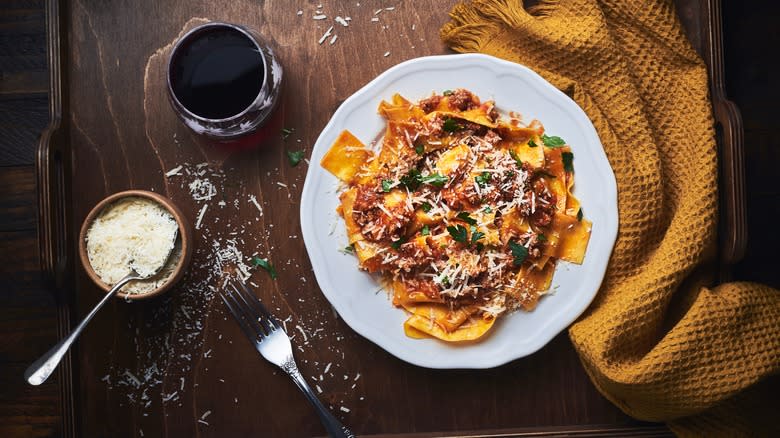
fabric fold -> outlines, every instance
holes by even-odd
[[[594,384],[606,397],[631,416],[644,420],[665,421],[679,434],[708,434],[719,430],[730,433],[769,432],[773,408],[753,402],[763,380],[780,371],[780,292],[754,283],[732,283],[715,286],[707,274],[715,267],[717,226],[717,153],[705,66],[687,40],[672,2],[657,0],[548,0],[526,11],[519,0],[476,0],[456,5],[450,13],[452,20],[441,28],[441,39],[455,51],[484,53],[529,66],[572,97],[588,115],[597,129],[618,183],[620,231],[601,290],[587,311],[569,329],[570,338]],[[756,407],[748,411],[738,407],[747,405]]]

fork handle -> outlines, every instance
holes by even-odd
[[[309,386],[299,371],[294,361],[290,360],[281,367],[293,380],[309,401],[314,407],[319,417],[329,436],[336,438],[354,438],[355,436],[352,432],[337,419],[330,412],[320,401]]]

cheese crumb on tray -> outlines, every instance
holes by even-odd
[[[153,274],[164,263],[166,264],[158,275],[147,280],[132,281],[122,289],[122,293],[135,294],[148,293],[165,283],[172,273],[181,255],[180,239],[177,239],[178,224],[172,215],[161,205],[153,200],[140,197],[126,197],[106,206],[91,225],[86,235],[87,253],[91,267],[103,282],[111,286],[115,284],[130,272],[131,264],[139,274],[146,276]],[[166,263],[166,258],[173,247],[172,252]]]

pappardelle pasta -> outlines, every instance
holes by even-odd
[[[492,101],[483,102],[468,90],[460,89],[432,95],[414,104],[396,93],[390,102],[382,101],[377,111],[388,121],[385,133],[376,150],[368,148],[348,131],[343,131],[321,161],[321,165],[345,183],[338,212],[345,220],[350,250],[357,256],[360,268],[381,275],[392,291],[392,303],[410,314],[404,325],[405,334],[414,338],[434,337],[446,341],[476,340],[489,331],[498,316],[515,309],[534,310],[540,298],[549,291],[557,260],[582,263],[590,236],[591,223],[583,217],[579,202],[572,194],[574,175],[572,150],[562,138],[546,135],[542,124],[535,119],[526,125],[517,113],[500,116]]]

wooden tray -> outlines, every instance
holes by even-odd
[[[377,8],[352,1],[323,2],[325,14],[352,17],[350,27],[334,29],[339,39],[317,43],[330,24],[311,20],[317,2],[291,6],[287,1],[182,2],[48,2],[48,20],[52,123],[42,136],[38,154],[40,247],[43,272],[57,285],[61,335],[96,302],[100,294],[75,261],[75,233],[89,209],[106,195],[125,189],[151,189],[171,197],[195,223],[206,204],[192,270],[175,293],[149,303],[112,303],[98,315],[58,370],[63,392],[63,436],[306,436],[323,434],[315,415],[291,382],[258,356],[223,309],[212,288],[219,287],[217,259],[230,258],[224,243],[233,238],[245,257],[255,252],[271,258],[280,273],[276,282],[262,271],[252,273],[258,295],[286,322],[300,350],[295,352],[303,374],[322,390],[321,398],[358,434],[504,436],[512,434],[586,436],[667,436],[664,426],[633,421],[601,396],[589,381],[565,333],[532,356],[489,371],[437,371],[408,366],[354,333],[333,313],[316,286],[300,236],[297,205],[307,165],[290,168],[284,150],[309,150],[338,103],[383,70],[407,58],[448,52],[437,36],[454,1],[401,2],[373,17]],[[170,45],[179,33],[198,22],[191,17],[246,23],[270,38],[284,64],[286,80],[279,125],[296,129],[286,141],[279,136],[259,150],[226,160],[192,137],[170,110],[162,85],[164,64]],[[720,128],[722,215],[719,246],[723,273],[743,255],[746,238],[742,164],[742,130],[738,110],[724,97],[719,2],[678,0],[678,7],[691,39],[710,67],[714,111]],[[189,185],[200,170],[219,190],[211,201],[194,201]],[[164,173],[181,165],[183,174],[166,178]],[[262,217],[249,196],[263,205]],[[209,159],[221,164],[197,168]]]

